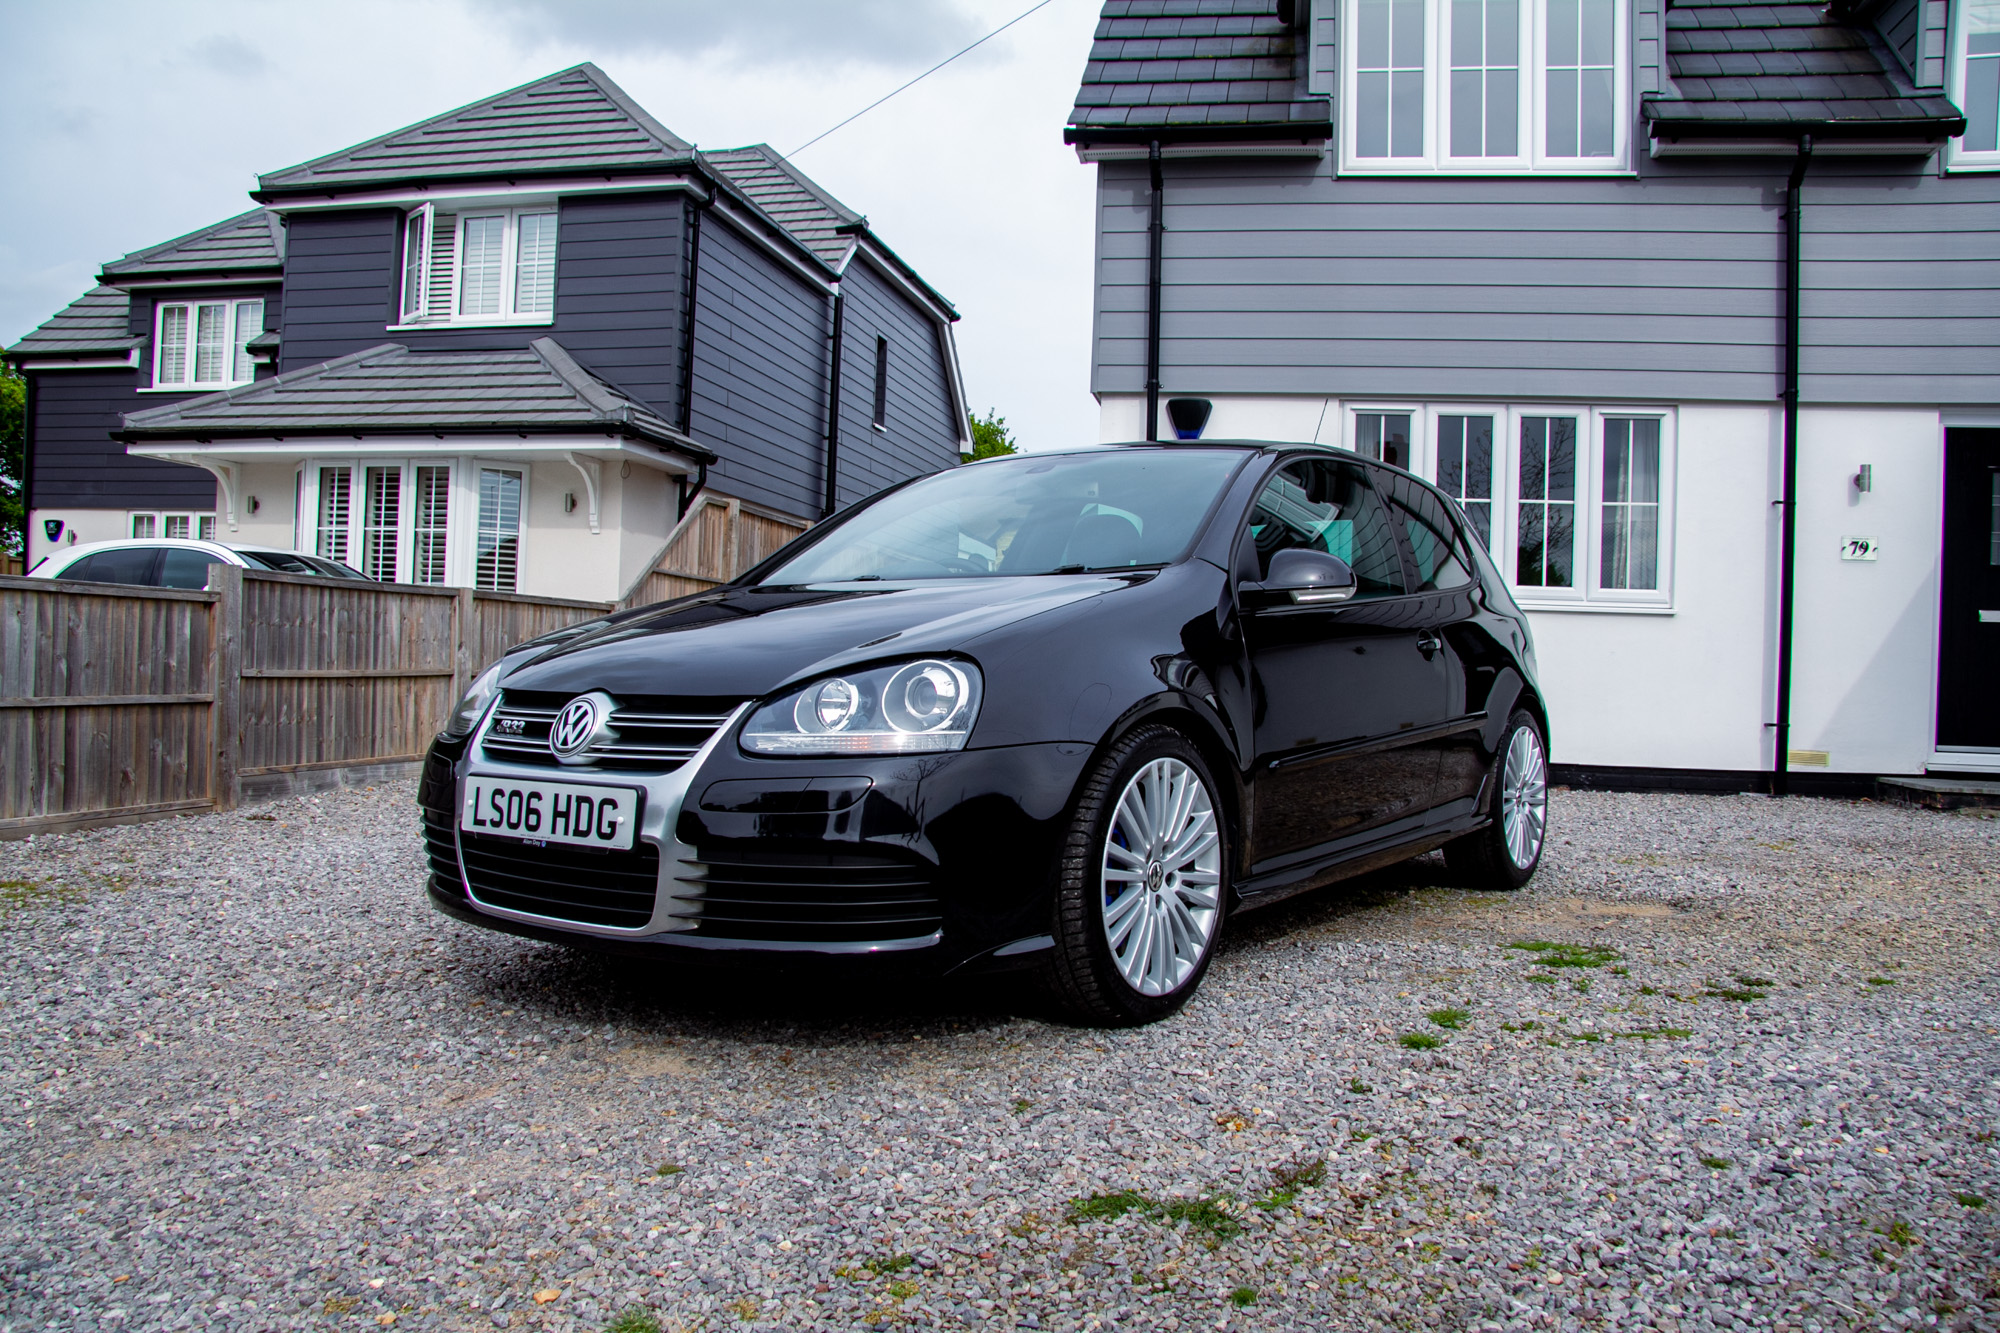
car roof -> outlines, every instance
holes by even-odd
[[[67,559],[80,555],[106,550],[142,548],[147,549],[190,549],[212,553],[233,553],[233,549],[221,543],[207,540],[176,538],[124,538],[81,543],[63,548],[51,556]]]

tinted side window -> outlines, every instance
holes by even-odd
[[[1469,585],[1473,580],[1469,555],[1462,536],[1440,500],[1428,490],[1411,482],[1405,482],[1397,487],[1396,509],[1411,547],[1419,591],[1449,590]]]
[[[156,548],[129,548],[97,552],[75,563],[58,577],[66,580],[155,586],[155,569],[159,552]]]
[[[160,576],[161,586],[172,588],[201,589],[206,588],[210,566],[226,563],[219,557],[207,552],[183,549],[168,549],[165,553]]]
[[[1302,460],[1287,465],[1266,486],[1249,516],[1249,548],[1255,551],[1256,578],[1268,576],[1271,559],[1279,550],[1298,548],[1319,549],[1345,561],[1355,570],[1359,596],[1390,596],[1405,592],[1401,561],[1388,511],[1360,465],[1332,461]]]

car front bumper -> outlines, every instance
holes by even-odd
[[[1050,891],[1072,797],[1091,752],[1084,744],[1052,743],[908,756],[777,759],[744,755],[735,745],[740,713],[688,762],[668,772],[603,772],[495,762],[482,755],[478,740],[437,739],[427,759],[419,792],[435,908],[457,919],[508,933],[622,953],[685,959],[749,956],[769,965],[849,958],[934,973],[1022,966],[1048,945]],[[470,774],[637,787],[643,791],[639,833],[632,853],[605,854],[466,834],[458,826],[465,777]]]

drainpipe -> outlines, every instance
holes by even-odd
[[[710,180],[708,197],[689,208],[687,216],[689,229],[687,265],[681,324],[679,407],[676,426],[682,436],[691,437],[700,238],[702,216],[714,199],[715,185]],[[685,475],[677,478],[677,521],[683,520],[707,483],[708,463],[700,462],[692,486]]]
[[[1149,247],[1146,406],[1146,441],[1155,443],[1158,439],[1161,348],[1161,301],[1164,224],[1164,198],[1160,143],[1153,140],[1148,153],[1151,183]]]
[[[677,426],[683,436],[691,435],[696,308],[702,216],[713,199],[713,186],[708,198],[688,209],[689,233],[687,275],[681,320],[682,342],[680,350],[680,397]]]
[[[844,294],[837,289],[832,298],[831,362],[829,374],[825,451],[823,517],[830,517],[837,509],[837,473],[840,401],[843,361]]]
[[[1789,742],[1792,687],[1798,427],[1800,380],[1801,192],[1812,149],[1811,135],[1802,136],[1788,180],[1785,209],[1786,233],[1785,341],[1783,403],[1783,461],[1776,696],[1775,745],[1770,781],[1773,797],[1789,793]]]

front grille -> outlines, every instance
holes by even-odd
[[[703,849],[698,860],[684,860],[676,877],[683,887],[675,896],[686,906],[672,915],[695,922],[696,934],[725,939],[835,943],[902,940],[926,936],[942,928],[940,905],[926,868],[885,858],[842,855],[794,855],[765,851],[743,852]]]
[[[489,760],[533,766],[669,773],[689,760],[731,716],[728,707],[716,711],[717,700],[624,700],[614,710],[609,721],[610,738],[590,748],[588,765],[560,765],[548,746],[551,725],[570,696],[508,692],[496,708],[480,747]]]
[[[516,911],[595,925],[628,928],[643,927],[651,920],[657,893],[660,860],[657,846],[642,841],[632,851],[604,851],[561,845],[539,847],[467,832],[460,835],[466,876],[475,895],[483,903]]]

